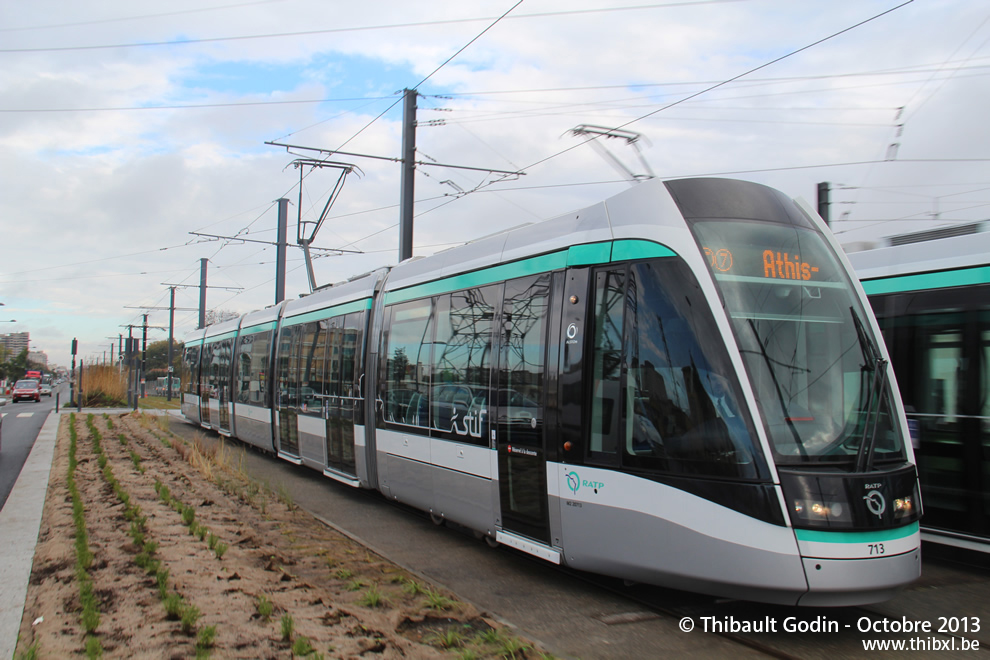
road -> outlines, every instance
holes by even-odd
[[[3,418],[2,431],[2,445],[0,445],[0,509],[2,509],[12,489],[43,424],[49,414],[55,407],[57,393],[60,399],[60,405],[64,406],[68,401],[68,385],[64,383],[54,387],[52,397],[42,397],[41,402],[24,402],[12,403],[8,397],[8,404],[0,408],[0,414]]]

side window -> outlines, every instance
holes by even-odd
[[[624,268],[599,271],[595,274],[595,305],[591,391],[591,416],[589,452],[593,455],[615,455],[619,431],[619,417],[621,409],[621,377],[624,300],[626,273]]]
[[[184,391],[192,395],[198,395],[199,359],[200,361],[201,345],[198,343],[194,345],[186,346],[183,353],[182,371],[180,376],[181,382],[184,386]]]
[[[237,402],[250,405],[261,406],[267,406],[267,374],[269,353],[272,331],[266,331],[241,335],[238,341],[236,374]]]
[[[343,323],[343,333],[341,345],[341,384],[343,396],[358,399],[363,398],[361,377],[364,372],[364,356],[363,352],[364,340],[364,330],[367,316],[367,312],[356,312],[345,315]]]
[[[215,343],[213,368],[211,368],[212,386],[221,403],[227,403],[230,399],[230,373],[233,343],[234,338],[229,338]]]
[[[318,417],[322,411],[323,396],[326,392],[325,367],[328,320],[321,320],[303,324],[297,332],[299,339],[299,386],[298,403],[300,413]]]
[[[429,406],[431,379],[431,351],[433,339],[433,299],[425,299],[394,305],[387,310],[390,318],[383,339],[382,359],[384,371],[382,381],[384,385],[384,418],[386,422],[421,428],[425,434],[429,428]]]
[[[436,436],[454,440],[486,445],[490,436],[489,423],[493,325],[500,286],[488,286],[444,295],[437,298],[436,313],[436,334],[432,359],[433,387],[431,393],[431,426]]]
[[[294,340],[299,326],[283,326],[279,334],[276,373],[277,382],[275,395],[277,399],[277,406],[281,408],[296,406],[297,393],[296,364],[294,353],[297,344]]]
[[[546,388],[546,342],[550,308],[551,274],[512,280],[505,284],[501,337],[501,366],[497,399],[500,442],[542,448],[544,392]]]
[[[204,342],[201,358],[200,375],[200,395],[215,398],[216,394],[213,391],[211,383],[212,373],[214,367],[214,360],[215,344]]]
[[[595,308],[590,411],[590,458],[609,463],[614,453],[629,467],[673,473],[722,477],[759,478],[762,463],[754,443],[753,423],[742,405],[741,389],[706,300],[692,272],[678,259],[666,259],[609,268],[595,273]]]

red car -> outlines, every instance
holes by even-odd
[[[17,402],[20,400],[30,400],[41,401],[41,389],[40,382],[35,380],[18,380],[15,384],[11,394],[13,402]]]

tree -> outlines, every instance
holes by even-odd
[[[211,325],[238,318],[241,314],[231,311],[219,308],[206,311],[205,318],[206,325]]]
[[[151,342],[148,344],[146,354],[146,369],[148,377],[167,376],[168,354],[168,339]],[[184,345],[183,343],[173,339],[173,360],[172,365],[174,369],[173,374],[178,376],[181,364]]]

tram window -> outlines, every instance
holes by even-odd
[[[390,308],[390,320],[383,335],[384,369],[384,381],[385,421],[420,428],[427,433],[429,428],[429,403],[431,380],[431,352],[433,332],[433,299],[423,299],[395,305]]]
[[[363,354],[363,340],[366,312],[357,312],[345,315],[341,351],[341,366],[343,394],[349,397],[361,398],[360,379],[364,369]]]
[[[623,269],[596,272],[595,284],[595,321],[591,405],[590,444],[589,449],[592,454],[615,454],[618,440],[618,423],[619,399],[621,392],[621,372],[625,273]]]
[[[200,362],[201,344],[197,344],[190,346],[186,346],[183,353],[182,371],[180,377],[181,381],[184,385],[186,392],[192,395],[198,395],[199,360]]]
[[[591,450],[600,452],[619,451],[626,467],[684,474],[742,478],[760,478],[762,463],[754,446],[752,423],[742,404],[741,390],[720,334],[695,277],[681,260],[668,259],[635,264],[596,274],[596,318],[591,409]]]
[[[267,374],[271,335],[271,330],[243,335],[239,338],[237,353],[237,402],[250,405],[263,406],[267,405]]]
[[[524,446],[542,453],[543,446],[544,394],[546,378],[547,329],[550,305],[551,274],[544,274],[507,281],[505,285],[502,309],[499,382],[496,396],[499,442],[516,446]],[[506,469],[512,469],[518,475],[531,474],[531,478],[518,478],[509,482],[510,496],[506,503],[515,513],[537,518],[542,510],[539,498],[534,493],[545,487],[535,473],[542,465],[522,455],[516,456],[508,455],[506,459]],[[516,496],[517,490],[529,494]]]
[[[230,401],[230,378],[233,342],[233,338],[228,338],[213,344],[212,359],[210,365],[210,380],[211,396],[219,399],[222,404]]]
[[[325,380],[325,364],[327,345],[328,319],[303,324],[298,332],[299,342],[299,358],[298,405],[300,413],[312,416],[319,416],[322,411],[322,402],[327,388]]]
[[[297,404],[297,361],[294,355],[297,349],[296,336],[300,326],[283,326],[279,336],[278,360],[277,365],[277,404],[279,408],[294,408]]]
[[[200,358],[199,381],[197,394],[201,396],[210,396],[210,366],[213,360],[214,344],[209,344],[204,342]]]
[[[454,292],[437,298],[436,315],[436,334],[432,362],[433,383],[430,415],[432,428],[439,437],[487,445],[489,436],[489,400],[491,372],[493,322],[500,286],[489,286]]]

